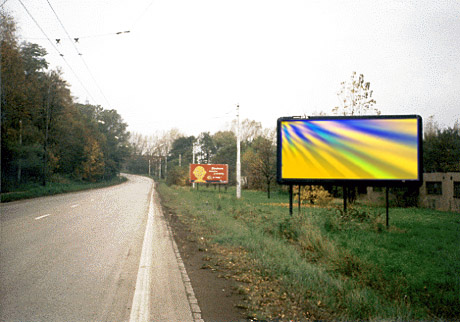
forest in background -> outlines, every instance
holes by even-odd
[[[186,136],[176,129],[148,136],[137,133],[128,133],[126,124],[116,110],[76,102],[60,70],[50,70],[46,57],[46,50],[38,45],[30,42],[19,42],[14,19],[2,11],[0,27],[1,37],[1,184],[2,192],[8,192],[28,183],[60,182],[70,180],[85,182],[96,182],[113,179],[121,170],[139,174],[149,174],[158,179],[164,179],[170,184],[184,185],[188,183],[188,167],[195,152],[195,163],[224,163],[229,165],[229,184],[235,184],[236,156],[236,119],[226,129],[213,133],[204,131],[197,136]],[[263,128],[260,122],[244,119],[240,126],[243,187],[268,191],[275,186],[276,170],[276,134],[274,129]],[[453,127],[441,128],[433,116],[424,120],[424,138],[423,142],[424,172],[460,172],[460,127],[458,119]],[[381,114],[376,108],[369,82],[364,82],[364,75],[353,72],[349,80],[342,82],[338,95],[340,106],[334,107],[329,114],[348,115]]]
[[[119,174],[123,163],[130,153],[128,138],[127,125],[115,110],[87,104],[79,104],[71,94],[68,83],[64,80],[60,70],[50,70],[46,57],[47,53],[45,49],[36,44],[28,42],[19,42],[16,32],[16,25],[13,18],[0,11],[1,86],[1,191],[8,192],[28,183],[38,183],[45,185],[49,182],[60,182],[69,180],[95,182],[112,179]]]

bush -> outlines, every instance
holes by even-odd
[[[418,206],[419,196],[419,191],[418,187],[393,187],[390,191],[395,197],[395,205],[393,206],[400,207],[416,207]]]
[[[168,173],[166,180],[167,185],[171,186],[172,185],[185,186],[188,184],[189,178],[188,173],[188,169],[183,167],[176,166],[169,170]]]
[[[305,186],[301,187],[301,192],[300,194],[301,202],[307,201],[311,204],[318,205],[324,206],[322,205],[327,205],[333,198],[331,194],[321,186],[313,186],[307,185],[309,186]],[[295,199],[298,200],[298,194],[297,192]]]

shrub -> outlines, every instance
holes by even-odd
[[[302,204],[305,200],[306,201],[313,205],[319,205],[323,206],[329,204],[329,202],[333,199],[331,194],[321,186],[313,186],[307,185],[309,186],[305,186],[301,187],[300,196]],[[298,200],[298,194],[297,192],[295,199]]]
[[[166,181],[167,185],[171,186],[172,185],[185,186],[188,184],[188,180],[189,180],[187,168],[179,167],[180,166],[176,166],[174,167],[168,171],[168,173]]]

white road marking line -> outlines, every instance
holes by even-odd
[[[46,215],[39,216],[34,219],[37,220],[50,216],[52,214],[44,214]]]
[[[142,321],[146,321],[150,320],[150,279],[152,263],[153,245],[153,222],[154,218],[153,189],[149,206],[148,216],[142,249],[134,295],[132,304],[129,322]]]
[[[79,204],[75,204],[70,206],[71,208],[75,208],[79,206]]]

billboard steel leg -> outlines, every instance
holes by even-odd
[[[293,211],[293,185],[290,185],[289,188],[289,213],[292,217]]]
[[[386,227],[388,230],[389,226],[389,189],[387,185],[385,193],[386,197],[385,200],[386,198]]]
[[[348,191],[348,187],[344,185],[343,188],[343,199],[344,215],[348,214],[347,213],[347,205]]]
[[[301,186],[299,183],[298,188],[298,211],[300,215],[301,212]]]

